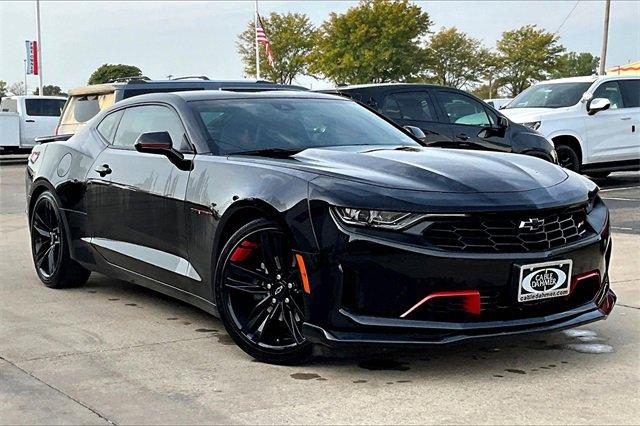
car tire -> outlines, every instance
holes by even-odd
[[[265,219],[256,219],[239,228],[224,245],[217,262],[215,274],[215,288],[216,302],[221,319],[229,335],[239,347],[249,355],[262,362],[284,365],[293,365],[303,363],[312,357],[312,346],[301,333],[301,326],[304,319],[304,303],[301,279],[289,239],[281,227],[275,222]],[[270,257],[266,255],[269,251],[281,254]],[[280,238],[280,244],[275,239]]]
[[[602,179],[608,177],[611,173],[612,172],[604,171],[602,172],[589,172],[585,174],[591,178],[598,179]]]
[[[32,255],[37,275],[45,286],[51,288],[61,288],[81,286],[87,282],[91,272],[84,268],[70,257],[65,224],[56,199],[51,192],[45,191],[37,197],[30,215],[30,227]]]
[[[563,167],[573,171],[579,173],[581,164],[578,154],[570,146],[563,144],[556,145],[556,150],[558,157],[558,161],[559,165]]]

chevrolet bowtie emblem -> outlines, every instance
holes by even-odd
[[[523,229],[529,231],[537,231],[541,229],[544,225],[544,220],[536,218],[529,218],[528,220],[524,220],[520,222],[519,227],[519,229]]]

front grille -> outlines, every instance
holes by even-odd
[[[516,253],[542,251],[557,248],[577,241],[589,235],[593,232],[586,222],[586,214],[584,209],[557,211],[544,214],[538,212],[530,214],[525,213],[513,214],[481,214],[450,220],[445,219],[436,221],[427,227],[423,234],[427,242],[441,249],[449,251],[478,252]]]

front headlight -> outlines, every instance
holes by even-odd
[[[399,230],[407,227],[425,217],[425,214],[420,214],[362,209],[338,207],[332,207],[332,211],[337,218],[342,222],[348,225],[395,230]]]
[[[541,125],[541,121],[535,121],[533,122],[529,122],[521,123],[525,126],[534,130],[538,130],[539,129]]]

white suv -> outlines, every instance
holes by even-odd
[[[595,177],[606,177],[611,171],[640,170],[640,76],[590,76],[550,80],[533,85],[520,94],[501,111],[505,115],[512,120],[537,130],[554,143],[560,164],[570,169]]]

